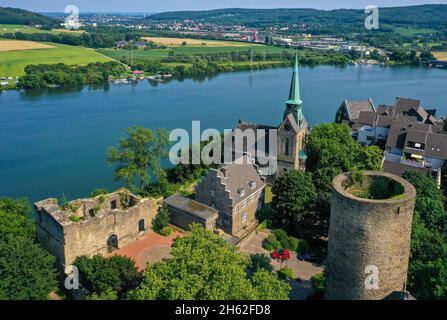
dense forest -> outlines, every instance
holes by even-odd
[[[320,10],[314,9],[217,9],[219,10],[199,11],[189,11],[167,12],[153,15],[147,18],[148,21],[181,21],[187,19],[191,19],[197,21],[222,24],[242,24],[251,27],[256,27],[274,25],[306,24],[310,27],[310,31],[316,33],[325,33],[323,32],[338,33],[364,31],[364,25],[365,15],[364,10],[354,9]],[[445,22],[447,21],[447,5],[422,5],[416,6],[380,8],[380,13],[381,31],[388,32],[398,27],[429,28],[438,31],[442,31],[447,29]]]
[[[17,32],[15,33],[7,33],[2,35],[3,38],[44,42],[51,42],[64,44],[68,45],[89,47],[90,48],[100,48],[115,47],[117,41],[126,41],[139,39],[138,35],[130,33],[125,34],[123,33],[92,33],[74,34],[62,33],[58,34],[42,33],[35,33],[29,34],[27,33]]]
[[[44,28],[52,29],[51,28],[59,26],[61,22],[59,20],[36,13],[20,9],[3,7],[0,7],[0,24],[9,24],[32,25],[40,25]]]
[[[111,62],[101,63],[92,63],[85,66],[68,66],[62,63],[50,65],[43,64],[37,65],[30,65],[25,68],[26,75],[19,78],[19,87],[28,89],[33,88],[44,88],[54,86],[72,86],[88,84],[94,84],[107,82],[110,76],[119,76],[126,71],[126,67],[117,62]]]

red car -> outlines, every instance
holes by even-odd
[[[281,249],[273,251],[272,256],[273,259],[280,259],[284,260],[286,259],[290,259],[290,254],[287,249]]]

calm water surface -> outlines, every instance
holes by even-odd
[[[133,86],[112,85],[106,90],[96,90],[87,87],[76,90],[59,89],[27,92],[12,91],[0,93],[0,196],[27,197],[32,201],[50,197],[60,197],[64,194],[68,199],[87,196],[93,188],[104,187],[112,190],[121,185],[113,180],[113,169],[104,162],[107,147],[114,145],[123,134],[124,129],[135,124],[152,128],[163,127],[167,129],[180,128],[191,129],[191,120],[200,120],[202,129],[209,128],[225,129],[234,127],[239,118],[249,121],[275,125],[280,122],[288,93],[292,69],[285,68],[263,71],[222,74],[204,81],[184,80],[154,86],[145,81]],[[311,125],[333,121],[336,110],[343,99],[373,99],[375,103],[392,104],[396,96],[421,99],[425,107],[438,109],[438,116],[447,114],[447,71],[409,68],[385,68],[368,66],[340,68],[328,66],[320,66],[313,68],[301,68],[301,88],[305,114]]]

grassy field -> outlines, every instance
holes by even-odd
[[[24,74],[24,69],[27,65],[34,64],[46,64],[65,63],[69,65],[84,65],[93,62],[105,62],[113,60],[100,54],[91,49],[51,43],[50,45],[55,48],[28,50],[14,51],[0,52],[0,77],[9,76],[19,76]]]
[[[412,36],[430,34],[435,32],[437,31],[432,29],[412,28],[396,28],[395,31],[401,35],[404,36]]]
[[[229,46],[233,47],[248,46],[257,46],[257,44],[251,43],[246,43],[234,41],[209,40],[200,39],[184,38],[156,37],[143,37],[143,39],[154,42],[154,43],[169,46],[181,46],[185,41],[187,46],[192,46],[190,45],[199,46],[224,47],[228,47]]]
[[[438,60],[442,60],[447,61],[447,52],[433,52],[433,54]]]
[[[22,25],[18,25],[0,24],[0,35],[7,33],[13,33],[20,32],[28,34],[39,33],[52,33],[50,34],[68,33],[79,34],[85,32],[83,31],[73,31],[65,29],[44,30],[28,26]]]
[[[207,54],[214,54],[230,52],[245,52],[251,50],[257,53],[280,53],[286,50],[294,50],[292,49],[286,49],[277,47],[261,45],[248,45],[246,46],[223,46],[219,47],[215,46],[211,47],[205,46],[180,46],[167,49],[154,49],[143,51],[133,51],[133,55],[134,59],[160,59],[166,57],[168,57],[170,52],[174,52],[174,54],[194,55]],[[110,49],[98,49],[99,52],[115,59],[130,59],[130,52],[126,50]]]
[[[23,50],[44,49],[54,48],[54,46],[46,44],[31,41],[9,40],[0,40],[0,52],[11,51]]]

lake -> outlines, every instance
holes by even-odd
[[[202,130],[208,128],[229,129],[235,126],[239,118],[247,121],[277,125],[281,120],[288,94],[292,69],[286,68],[261,71],[221,74],[203,81],[187,80],[174,80],[166,84],[153,85],[146,81],[133,85],[112,85],[105,90],[86,87],[78,89],[54,89],[42,91],[8,91],[0,94],[0,196],[27,197],[32,201],[53,197],[73,199],[87,196],[94,188],[105,188],[112,190],[121,185],[113,180],[113,168],[106,165],[105,156],[108,147],[115,145],[127,127],[137,125],[153,128],[162,127],[167,129],[180,128],[190,129],[192,120],[200,120]],[[311,125],[334,120],[336,110],[345,98],[353,100],[372,98],[376,104],[392,104],[396,96],[420,99],[425,107],[438,109],[438,116],[447,114],[447,72],[443,70],[412,68],[388,68],[369,66],[339,68],[330,66],[319,66],[314,68],[302,67],[300,71],[302,98],[304,102],[304,113]]]

